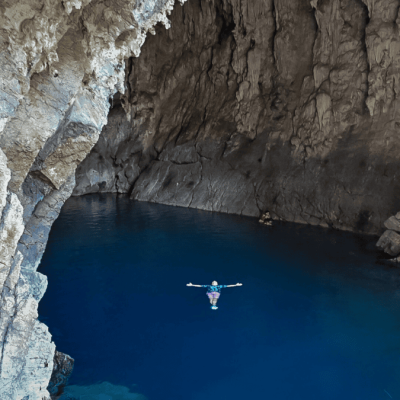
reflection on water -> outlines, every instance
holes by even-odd
[[[53,228],[39,271],[48,276],[49,287],[39,307],[39,314],[48,326],[58,350],[75,357],[75,368],[67,391],[68,395],[82,396],[78,400],[106,400],[100,395],[115,396],[104,386],[92,383],[106,381],[130,391],[119,395],[133,396],[140,392],[149,400],[206,400],[213,398],[236,400],[248,399],[301,400],[400,399],[400,269],[376,264],[375,238],[302,225],[274,223],[272,227],[261,225],[255,219],[131,201],[123,195],[89,195],[68,200]],[[187,287],[185,283],[210,284],[213,279],[223,284],[243,283],[243,287],[222,289],[217,311],[212,311],[204,289]],[[82,395],[84,388],[97,391]]]

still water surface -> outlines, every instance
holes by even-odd
[[[147,400],[272,399],[277,400],[400,399],[400,269],[376,264],[375,238],[301,225],[276,223],[271,227],[260,225],[256,219],[132,201],[126,197],[107,194],[68,199],[53,227],[39,271],[48,276],[49,286],[39,308],[40,319],[47,324],[59,351],[69,354],[75,359],[75,367],[65,397],[87,400]],[[244,283],[242,287],[222,289],[217,311],[212,311],[204,288],[187,287],[185,283],[210,284],[213,279],[222,284]]]

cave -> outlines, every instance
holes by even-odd
[[[323,229],[361,236],[377,243],[379,252],[365,250],[377,264],[377,276],[394,273],[400,258],[400,185],[397,175],[400,150],[398,106],[399,76],[397,66],[400,55],[398,19],[400,0],[290,0],[179,0],[115,0],[18,0],[0,2],[1,35],[0,138],[0,250],[1,318],[0,395],[3,400],[49,400],[52,374],[64,385],[61,369],[71,373],[72,358],[57,351],[49,330],[38,314],[38,306],[47,288],[47,277],[38,271],[52,225],[67,200],[86,196],[121,196],[134,204],[138,201],[251,218],[264,228],[285,223],[293,229]]]

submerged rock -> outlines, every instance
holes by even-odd
[[[130,392],[129,388],[119,385],[114,385],[108,382],[103,382],[85,386],[72,385],[67,387],[64,394],[60,400],[104,400],[108,399],[123,400],[148,400],[145,396],[139,393]]]
[[[74,364],[74,359],[67,355],[61,352],[55,351],[54,358],[54,365],[53,370],[47,390],[49,391],[52,400],[57,400],[64,390],[64,388],[67,384],[69,378],[72,373]]]

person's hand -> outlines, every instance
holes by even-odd
[[[192,283],[189,283],[185,286],[193,286]]]
[[[237,283],[236,286],[242,286],[242,283]]]

